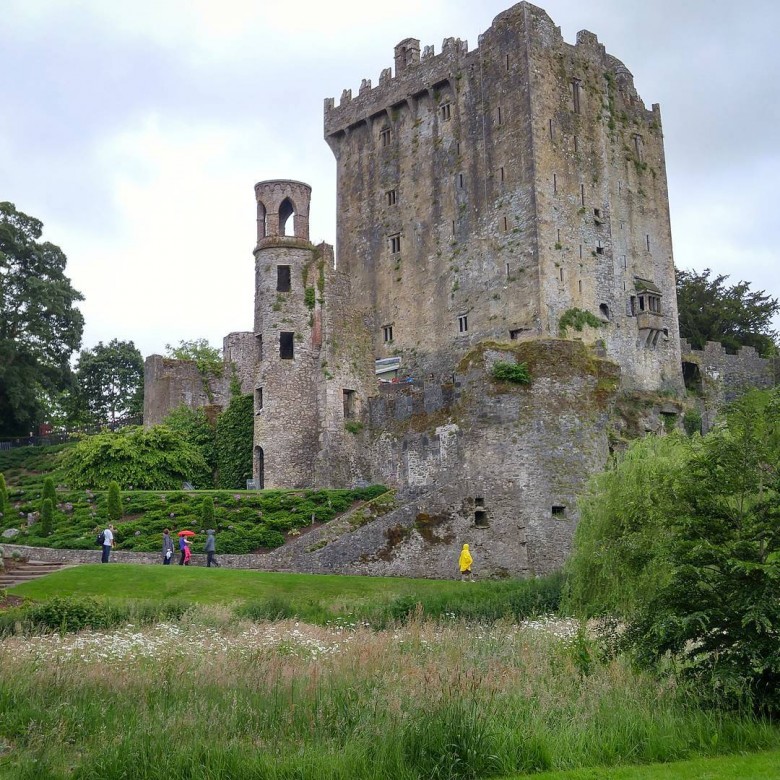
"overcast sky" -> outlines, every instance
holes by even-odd
[[[166,343],[204,337],[218,347],[227,332],[252,329],[255,223],[254,182],[275,178],[299,179],[312,185],[311,238],[335,243],[335,161],[322,136],[323,99],[350,87],[355,95],[363,77],[378,83],[379,71],[392,65],[394,44],[410,36],[440,52],[443,37],[460,37],[475,49],[478,37],[510,3],[506,0],[300,1],[288,4],[261,0],[0,0],[0,198],[44,222],[44,238],[62,247],[68,257],[67,275],[84,295],[84,348],[115,338],[134,341],[144,355],[164,352]],[[780,241],[776,186],[780,180],[780,4],[775,0],[588,0],[549,0],[542,5],[571,44],[581,28],[591,30],[632,72],[645,105],[662,104],[675,258],[679,268],[710,268],[778,296],[780,292]]]

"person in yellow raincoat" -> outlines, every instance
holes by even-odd
[[[470,553],[468,544],[464,544],[459,559],[459,566],[462,580],[464,581],[468,580],[473,582],[473,577],[471,569],[473,561],[472,555]]]

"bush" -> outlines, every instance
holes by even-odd
[[[201,520],[205,529],[212,529],[214,526],[214,499],[208,496],[203,499],[201,507]]]
[[[43,482],[42,501],[51,500],[52,506],[56,506],[57,500],[56,491],[53,478],[50,477],[46,477]]]
[[[697,433],[701,433],[702,427],[702,414],[696,409],[689,409],[684,413],[683,420],[683,426],[687,434],[691,436]]]
[[[4,475],[0,472],[0,513],[6,514],[9,506],[9,499],[8,492]]]
[[[184,482],[207,478],[208,468],[199,451],[176,433],[162,426],[155,426],[148,429],[129,427],[114,433],[108,432],[84,438],[65,455],[66,479],[72,488],[107,489],[112,481],[116,481],[120,486],[151,490],[177,489]]]
[[[532,381],[526,363],[512,363],[499,361],[493,364],[491,371],[493,378],[500,381],[506,381],[518,384],[528,384]]]
[[[197,489],[209,489],[214,487],[217,464],[216,435],[216,428],[210,421],[203,409],[192,409],[185,406],[181,406],[169,414],[163,422],[165,426],[178,433],[190,444],[197,448],[204,460],[208,468],[208,474],[206,479],[202,480],[198,477],[193,477],[192,484]]]
[[[62,632],[77,631],[87,628],[93,629],[106,627],[106,611],[104,605],[93,598],[55,597],[45,602],[34,605],[27,609],[25,616],[27,621],[34,629],[58,631]]]
[[[112,481],[109,486],[107,499],[108,503],[107,515],[110,523],[119,522],[123,515],[123,511],[119,486],[116,481]]]
[[[252,479],[252,465],[254,424],[253,395],[240,395],[240,387],[234,387],[234,393],[228,406],[217,420],[217,440],[218,487],[229,489],[245,489],[247,480]]]
[[[51,535],[53,526],[53,505],[51,499],[45,498],[42,503],[41,510],[41,535],[46,537]]]

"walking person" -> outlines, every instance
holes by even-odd
[[[180,556],[179,565],[184,565],[185,561],[185,555],[187,548],[186,537],[180,534],[179,540],[179,544]]]
[[[114,526],[110,523],[107,528],[103,532],[102,554],[101,563],[107,563],[110,561],[110,556],[112,548],[114,545]]]
[[[470,553],[468,544],[464,544],[459,559],[459,567],[462,581],[473,581],[473,577],[471,569],[473,563],[473,559]]]
[[[216,567],[220,566],[215,556],[216,547],[215,546],[215,531],[211,529],[206,531],[207,535],[205,546],[205,551],[207,555],[207,567],[211,567],[212,563]]]
[[[184,557],[184,565],[189,567],[191,560],[191,555],[190,540],[185,538]]]
[[[173,541],[170,536],[170,530],[166,528],[163,532],[163,545],[162,549],[163,557],[163,565],[170,565],[174,554],[174,546]]]

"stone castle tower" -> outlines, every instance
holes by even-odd
[[[622,366],[624,387],[681,390],[680,351],[664,153],[659,106],[647,110],[635,89],[631,73],[588,32],[580,32],[575,46],[564,43],[559,30],[544,11],[524,1],[496,17],[473,52],[463,40],[446,39],[440,54],[410,38],[395,47],[395,72],[384,70],[375,88],[365,79],[356,97],[345,90],[337,107],[332,99],[325,100],[325,136],[338,162],[338,257],[353,280],[353,299],[373,312],[373,340],[377,356],[401,355],[406,370],[416,374],[444,373],[466,346],[485,340],[501,341],[563,334],[603,341],[608,355]],[[588,312],[601,324],[578,332],[560,327],[577,316],[576,310]]]
[[[646,110],[627,68],[586,31],[570,46],[544,11],[524,1],[497,16],[472,52],[461,40],[446,39],[439,55],[410,37],[395,47],[395,68],[383,71],[375,88],[365,79],[357,95],[325,100],[325,137],[337,160],[337,248],[309,241],[310,187],[302,182],[278,180],[257,183],[254,330],[225,338],[226,377],[207,386],[194,367],[152,355],[146,363],[145,424],[154,424],[179,403],[218,409],[229,400],[228,377],[235,375],[254,398],[253,473],[257,488],[349,487],[374,481],[396,488],[396,508],[371,522],[328,524],[264,557],[264,565],[304,571],[451,577],[460,544],[469,542],[486,576],[543,574],[562,566],[578,520],[577,499],[591,474],[602,469],[610,451],[633,437],[680,427],[684,408],[683,360],[687,382],[698,381],[697,396],[721,393],[704,411],[706,416],[740,384],[772,385],[774,369],[755,355],[681,354],[662,133],[659,106]],[[533,382],[523,387],[495,379],[495,364],[526,363]]]

